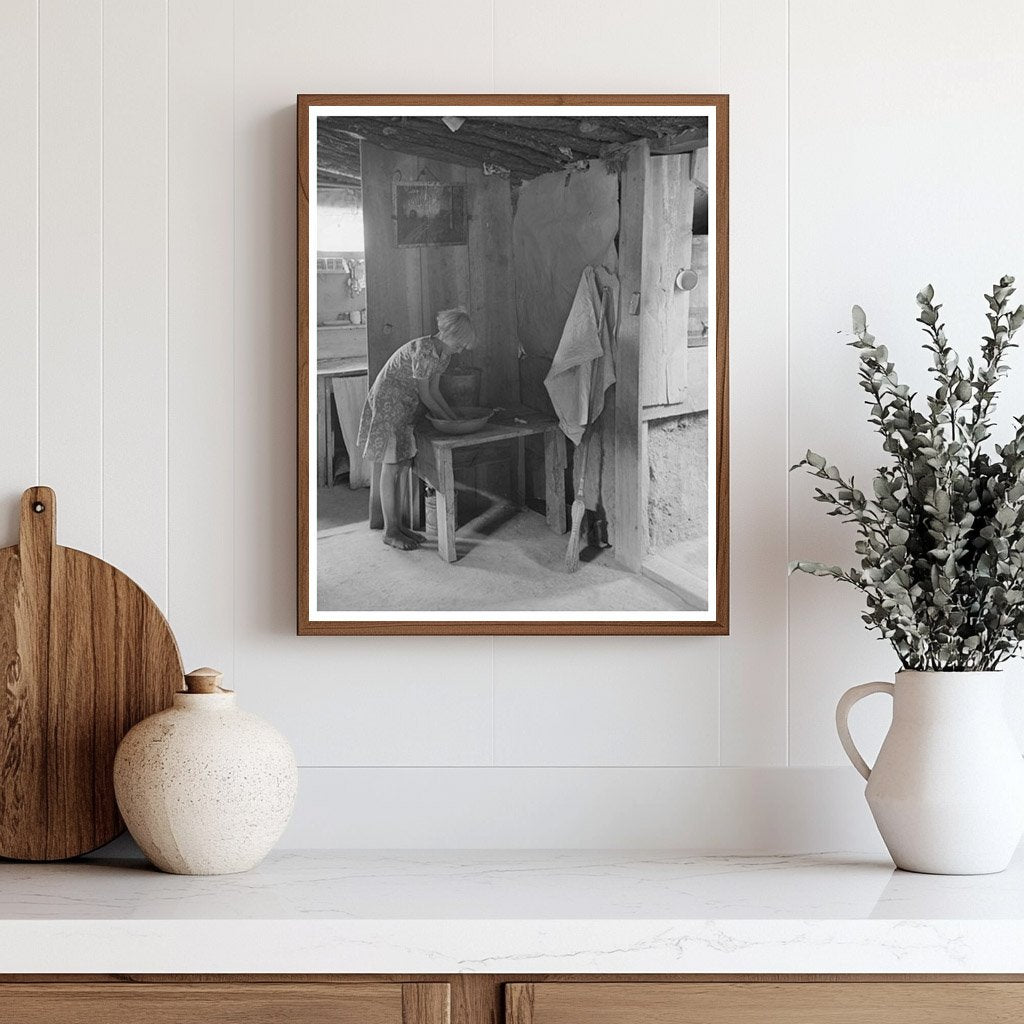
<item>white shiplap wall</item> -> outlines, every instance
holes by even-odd
[[[17,494],[37,480],[59,489],[61,542],[103,555],[137,578],[168,612],[188,662],[222,665],[248,707],[274,720],[293,741],[304,769],[300,805],[288,842],[309,846],[667,846],[759,850],[878,848],[855,773],[842,763],[830,716],[845,686],[894,669],[887,652],[860,635],[855,602],[822,581],[786,580],[788,553],[844,557],[849,539],[821,527],[803,480],[787,480],[787,464],[810,443],[863,470],[876,455],[864,429],[848,351],[834,338],[854,300],[867,304],[898,357],[913,350],[913,292],[929,276],[977,327],[978,295],[993,274],[1024,269],[1024,212],[1014,200],[1021,147],[1011,128],[1023,94],[1019,60],[996,54],[973,10],[950,2],[919,4],[637,0],[628,11],[601,1],[441,0],[429,5],[359,5],[313,0],[5,0],[0,47],[0,220],[0,544],[14,541]],[[726,92],[732,94],[732,635],[727,638],[301,638],[294,637],[294,97],[297,92],[487,91]],[[888,710],[878,702],[857,723],[876,742]]]

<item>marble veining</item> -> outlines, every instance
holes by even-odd
[[[707,857],[687,854],[577,851],[277,852],[251,873],[215,877],[170,876],[157,872],[130,851],[114,849],[69,863],[42,865],[0,862],[0,973],[37,971],[526,972],[1024,972],[1024,857],[1000,875],[947,877],[905,874],[878,856]]]

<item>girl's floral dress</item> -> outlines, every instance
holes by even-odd
[[[357,443],[365,459],[375,462],[397,463],[411,459],[416,453],[414,424],[421,405],[418,393],[417,381],[429,379],[447,368],[451,354],[434,335],[412,340],[397,350],[382,368],[368,393],[360,421]]]

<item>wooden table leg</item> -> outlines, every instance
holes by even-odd
[[[408,471],[408,488],[409,506],[408,513],[410,529],[420,531],[424,530],[423,503],[423,485],[421,477],[417,473],[413,466]]]
[[[317,446],[317,486],[331,486],[328,473],[327,438],[327,407],[325,377],[318,374],[316,382],[317,424],[316,442]]]
[[[566,496],[565,481],[566,453],[565,438],[560,428],[554,427],[546,430],[544,435],[545,455],[545,481],[546,517],[549,528],[557,534],[565,534],[568,530],[566,519]]]
[[[334,408],[333,386],[329,377],[323,377],[325,388],[324,404],[325,408],[325,440],[326,486],[332,488],[335,484],[335,455],[336,449],[333,412]]]
[[[438,553],[442,560],[450,563],[456,561],[457,555],[455,539],[456,519],[456,500],[452,453],[451,449],[442,448],[437,451],[436,458],[438,477],[438,485],[436,489],[436,500],[438,547]]]
[[[517,508],[526,508],[526,437],[520,437],[515,442],[515,450],[512,471],[512,502]]]

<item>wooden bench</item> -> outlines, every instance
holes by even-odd
[[[413,528],[422,528],[422,485],[427,484],[435,489],[437,497],[438,552],[443,561],[454,562],[458,557],[455,544],[456,516],[455,469],[463,462],[473,458],[475,448],[515,443],[512,503],[519,508],[525,508],[526,484],[525,439],[532,435],[544,435],[546,517],[549,528],[557,534],[567,533],[566,510],[565,469],[567,464],[565,438],[555,419],[522,407],[501,410],[481,431],[466,435],[449,435],[438,431],[426,421],[416,429],[417,454],[410,471],[410,523]]]

